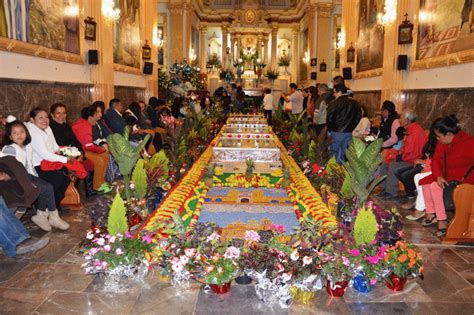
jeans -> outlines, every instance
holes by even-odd
[[[56,210],[56,205],[53,186],[51,184],[40,178],[29,174],[28,176],[32,183],[40,189],[40,194],[35,204],[37,209],[43,211],[47,210],[52,211]]]
[[[332,138],[331,150],[332,152],[331,154],[335,157],[338,164],[342,164],[344,162],[345,158],[345,152],[349,145],[351,140],[352,140],[352,133],[332,132],[330,134]]]
[[[422,171],[423,167],[420,165],[409,165],[411,166],[401,167],[399,168],[394,171],[394,174],[397,178],[404,186],[406,194],[407,197],[411,198],[415,197],[416,193],[416,188],[414,180],[415,175]]]
[[[264,110],[264,115],[267,120],[268,124],[271,125],[272,123],[272,110]]]
[[[56,204],[55,209],[61,210],[60,203],[64,197],[69,184],[71,181],[69,177],[61,170],[55,171],[43,171],[40,166],[36,166],[35,168],[38,174],[38,177],[44,180],[52,185],[54,190],[54,196]]]
[[[6,256],[16,256],[16,247],[25,240],[29,238],[29,235],[27,231],[11,210],[7,207],[3,199],[0,196],[0,246],[3,250]]]

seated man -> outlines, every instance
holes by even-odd
[[[388,175],[381,185],[383,192],[377,196],[381,199],[389,201],[399,201],[399,185],[397,175],[409,171],[412,173],[412,177],[421,170],[415,170],[416,166],[414,162],[422,157],[422,151],[427,139],[425,132],[422,128],[416,121],[417,116],[410,111],[405,111],[401,118],[401,124],[406,130],[406,135],[396,159],[389,164],[383,164],[381,168],[381,175]]]

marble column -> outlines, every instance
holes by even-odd
[[[235,59],[235,33],[230,33],[230,46],[231,62],[234,63]]]
[[[331,66],[330,63],[330,59],[332,44],[332,39],[330,35],[331,33],[331,18],[333,6],[331,3],[318,3],[317,8],[317,57],[318,65],[323,61],[327,64],[327,68]],[[328,68],[326,72],[318,72],[318,81],[324,83],[329,83],[329,74]]]
[[[268,65],[264,68],[264,73],[266,73],[270,66],[269,64],[268,55],[268,46],[269,40],[267,36],[265,36],[263,40],[264,40],[264,45],[263,60],[264,64]]]
[[[241,38],[241,34],[237,34],[236,36],[237,40],[237,45],[236,60],[239,60],[240,56],[240,54],[242,47]]]
[[[144,12],[141,25],[140,36],[143,42],[147,40],[152,50],[151,53],[151,59],[148,61],[153,63],[153,75],[145,75],[146,85],[146,89],[145,94],[146,100],[153,96],[157,96],[158,94],[157,68],[157,50],[155,45],[153,45],[153,30],[157,28],[158,18],[157,13],[158,9],[158,5],[156,1],[152,0],[145,0],[140,2],[140,6],[141,12]]]
[[[193,9],[192,5],[185,3],[182,5],[183,9],[183,15],[184,25],[183,32],[184,44],[183,42],[184,47],[184,51],[183,52],[184,56],[191,65],[190,54],[191,54],[192,36],[192,15]]]
[[[203,73],[206,69],[207,61],[207,26],[202,25],[200,28],[200,66]]]
[[[312,58],[317,58],[317,47],[318,34],[316,26],[316,21],[317,5],[311,3],[308,7],[309,12],[308,13],[308,35],[309,57]],[[316,67],[312,67],[310,62],[307,65],[308,80],[310,80],[310,75],[312,71],[317,71]],[[311,84],[314,85],[317,81],[311,80]]]
[[[181,4],[170,4],[169,8],[170,12],[170,28],[172,36],[170,36],[169,42],[171,50],[170,53],[171,58],[170,63],[173,64],[176,62],[180,63],[184,60],[182,59],[188,55],[184,53],[185,48],[183,42],[184,31],[183,26],[183,8]]]
[[[298,71],[300,59],[299,56],[299,38],[300,30],[299,25],[294,25],[292,29],[292,40],[291,47],[292,51],[291,58],[291,82],[297,83],[299,78],[298,75],[299,71]]]
[[[109,102],[114,96],[114,72],[113,49],[113,22],[102,17],[102,0],[91,0],[85,8],[85,15],[88,16],[94,17],[97,24],[96,27],[97,27],[96,31],[99,35],[96,41],[85,41],[86,49],[93,49],[98,51],[99,59],[99,65],[90,65],[91,81],[95,86],[91,89],[91,97],[94,101],[99,100],[106,102],[107,107]]]
[[[409,12],[409,4],[410,0],[398,0],[397,13],[397,17],[393,22],[387,23],[384,27],[385,34],[384,37],[384,45],[383,68],[381,92],[381,105],[384,100],[390,100],[394,102],[397,107],[397,110],[401,110],[403,99],[402,90],[404,87],[404,76],[407,76],[406,71],[397,70],[397,56],[401,54],[408,54],[408,49],[411,49],[411,45],[398,45],[398,25],[400,25],[405,18],[405,13]]]
[[[226,26],[222,26],[222,65],[224,66],[225,64],[227,51],[228,37],[228,27]]]
[[[272,26],[271,39],[271,46],[272,44],[271,51],[271,69],[273,70],[277,69],[277,40],[278,30],[278,26],[274,25]]]

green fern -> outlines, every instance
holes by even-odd
[[[375,239],[378,228],[377,222],[371,206],[367,207],[369,208],[361,207],[357,216],[354,225],[354,238],[357,246],[365,244],[371,244]]]
[[[313,140],[311,140],[308,150],[308,159],[311,164],[313,164],[317,163],[317,159],[318,153],[317,154],[318,147],[315,141]]]
[[[142,199],[146,197],[148,187],[146,171],[144,166],[145,162],[143,159],[139,159],[135,167],[132,174],[132,180],[134,184],[135,188],[134,193],[135,191],[135,197],[139,199]]]
[[[112,203],[108,218],[108,222],[107,226],[109,234],[113,235],[117,235],[119,233],[124,234],[128,231],[128,226],[126,214],[126,209],[123,200],[118,192],[117,193]]]

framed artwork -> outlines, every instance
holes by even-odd
[[[151,58],[151,47],[149,46],[147,41],[145,41],[145,43],[142,48],[142,59],[145,60],[150,60]]]
[[[119,17],[114,22],[113,38],[114,48],[114,63],[125,66],[136,68],[140,71],[140,60],[141,48],[139,44],[140,42],[140,0],[113,0],[114,5],[113,9],[119,9],[120,13]]]
[[[411,44],[413,41],[413,30],[414,26],[408,19],[408,14],[405,14],[405,20],[399,25],[398,30],[398,44]]]
[[[317,72],[311,72],[311,80],[317,80]]]
[[[355,49],[352,45],[352,42],[351,45],[347,50],[347,62],[350,63],[354,62],[355,60]]]
[[[327,69],[327,65],[324,61],[324,59],[320,64],[320,72],[326,72]]]
[[[311,58],[310,64],[312,67],[317,66],[317,58]]]
[[[85,24],[85,39],[95,41],[96,39],[96,23],[93,19],[92,17],[88,17],[84,20]]]

